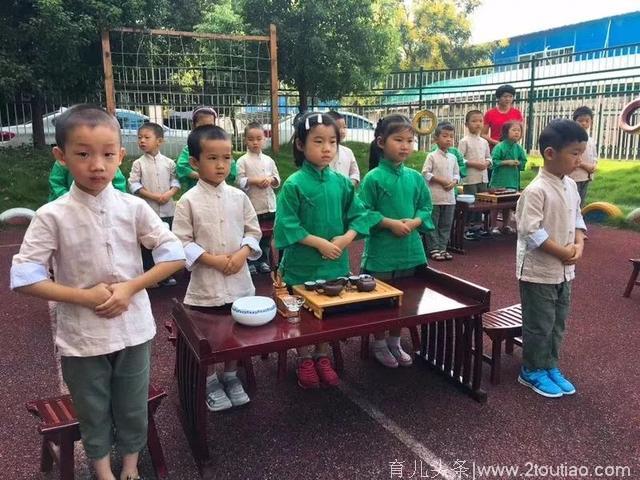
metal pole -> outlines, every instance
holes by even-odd
[[[271,73],[271,134],[272,150],[275,154],[279,153],[280,148],[279,133],[279,105],[278,98],[279,84],[278,77],[277,54],[277,30],[275,24],[270,24],[270,38],[269,43],[270,51]]]
[[[531,150],[533,142],[532,135],[533,129],[534,107],[535,85],[535,59],[531,59],[531,71],[530,86],[528,96],[528,109],[527,122],[526,137],[525,148],[528,154]]]

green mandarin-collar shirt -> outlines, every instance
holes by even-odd
[[[291,286],[318,279],[328,280],[347,275],[350,269],[348,253],[346,249],[337,260],[323,259],[318,250],[300,243],[306,236],[313,235],[329,240],[344,233],[350,229],[362,236],[367,236],[372,223],[368,213],[356,195],[354,187],[349,179],[327,167],[319,171],[311,164],[304,160],[302,167],[285,181],[277,199],[276,218],[274,228],[274,238],[276,248],[285,250],[281,265],[281,272],[286,283]]]
[[[185,146],[178,157],[176,164],[176,174],[182,186],[182,191],[185,192],[192,188],[198,183],[198,179],[191,178],[189,175],[194,171],[189,162],[189,154],[188,147]],[[226,183],[231,186],[235,185],[235,182],[237,174],[237,166],[235,160],[232,160],[229,174],[226,179]]]
[[[56,161],[55,161],[49,176],[49,194],[48,201],[50,202],[60,197],[69,191],[74,180],[68,168]],[[118,168],[112,181],[112,185],[118,190],[127,193],[127,181],[119,168]]]
[[[422,225],[405,237],[398,237],[388,229],[373,227],[365,241],[364,253],[362,259],[362,268],[375,272],[387,272],[412,268],[427,263],[420,232],[426,232],[433,229],[431,196],[423,178],[419,172],[402,164],[396,165],[385,159],[381,159],[379,166],[373,169],[365,176],[360,188],[359,196],[363,204],[370,212],[372,224],[376,225],[385,218],[398,219],[406,219],[421,218]]]
[[[502,141],[492,150],[492,174],[490,184],[490,188],[503,188],[520,189],[520,172],[524,170],[527,160],[526,154],[523,148],[519,144],[506,141]],[[501,163],[505,160],[519,160],[520,166],[506,166]]]

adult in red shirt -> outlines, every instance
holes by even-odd
[[[501,141],[501,132],[503,124],[509,121],[514,121],[523,122],[523,117],[521,112],[512,106],[516,92],[514,87],[510,85],[503,85],[498,87],[495,93],[497,100],[497,106],[486,112],[484,116],[484,125],[481,136],[489,142],[491,149]]]

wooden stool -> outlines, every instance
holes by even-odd
[[[502,346],[502,342],[506,340],[505,349],[505,353],[512,354],[514,344],[522,348],[522,318],[521,305],[517,304],[512,306],[483,314],[483,330],[488,335],[492,342],[492,351],[491,356],[483,355],[483,359],[491,365],[491,372],[490,376],[491,384],[500,384]]]
[[[50,472],[54,461],[58,464],[60,471],[60,480],[74,480],[74,443],[81,439],[80,430],[73,403],[69,394],[57,397],[26,402],[26,409],[42,421],[38,426],[38,431],[43,437],[41,451],[41,472]],[[148,402],[148,441],[147,445],[156,477],[161,478],[167,476],[167,470],[162,449],[154,420],[154,415],[163,398],[167,396],[165,391],[150,384]]]
[[[640,285],[640,283],[637,279],[640,272],[640,259],[629,259],[633,266],[633,270],[630,277],[625,290],[622,297],[629,297],[635,285]]]

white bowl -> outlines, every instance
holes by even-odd
[[[475,195],[471,194],[459,194],[456,198],[457,201],[459,201],[470,204],[475,202]]]
[[[274,301],[271,297],[257,296],[238,298],[232,305],[231,310],[231,314],[235,321],[241,324],[249,326],[260,326],[269,322],[275,317],[277,309]]]

